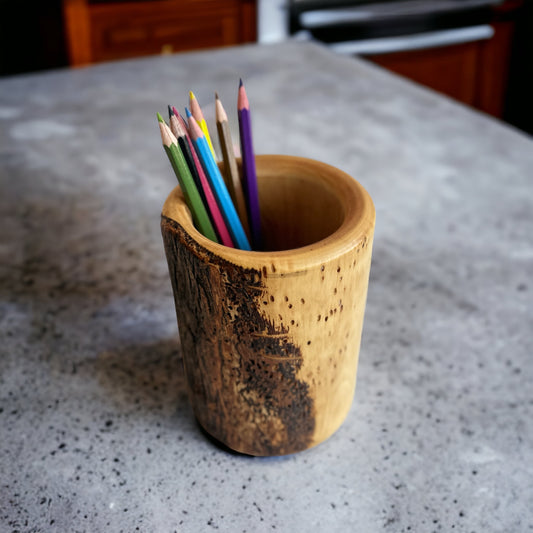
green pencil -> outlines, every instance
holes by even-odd
[[[205,207],[183,155],[178,145],[176,138],[160,114],[157,115],[163,146],[175,173],[194,221],[195,225],[204,236],[215,242],[219,242]]]

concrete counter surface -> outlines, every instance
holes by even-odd
[[[361,61],[333,55],[328,49],[306,43],[287,43],[142,59],[0,80],[0,530],[8,532],[202,532],[214,530],[237,532],[519,532],[533,529],[533,408],[531,355],[533,351],[533,142],[519,132]],[[256,153],[289,153],[333,164],[357,178],[374,198],[377,216],[372,267],[355,398],[349,416],[336,434],[318,447],[289,457],[260,459],[229,453],[208,439],[195,422],[187,399],[174,306],[159,226],[160,207],[176,182],[161,145],[155,114],[171,103],[182,110],[192,89],[214,133],[214,90],[223,99],[237,141],[236,99],[239,77],[243,77],[250,101]]]

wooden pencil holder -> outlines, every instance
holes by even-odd
[[[316,161],[289,156],[265,155],[256,157],[264,251],[244,251],[226,247],[208,240],[196,230],[179,187],[172,191],[163,207],[161,226],[174,296],[189,396],[197,420],[210,435],[235,451],[256,456],[282,455],[304,450],[325,440],[340,427],[352,404],[369,276],[375,217],[372,199],[358,182],[340,170]]]

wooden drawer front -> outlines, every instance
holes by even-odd
[[[476,72],[479,54],[479,43],[468,43],[443,48],[386,54],[373,56],[369,56],[370,60],[392,71],[468,104],[473,106],[475,99],[475,90]]]
[[[92,46],[92,60],[95,62],[151,54],[237,44],[244,41],[243,30],[245,23],[242,19],[239,1],[217,1],[198,0],[181,2],[178,7],[176,2],[151,2],[136,4],[94,5],[90,14],[90,31]]]
[[[494,116],[501,118],[504,112],[505,96],[513,35],[513,23],[506,21],[493,23],[494,35],[491,39],[433,49],[368,56],[368,59],[394,72],[411,79]]]

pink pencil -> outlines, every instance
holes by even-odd
[[[198,174],[199,180],[205,196],[208,210],[212,218],[214,226],[222,244],[229,247],[235,247],[219,208],[208,181],[197,155],[189,135],[185,126],[185,122],[174,107],[172,110],[174,114],[171,118],[171,128],[178,139],[185,138],[191,152],[193,163]],[[176,121],[172,120],[176,117]]]

